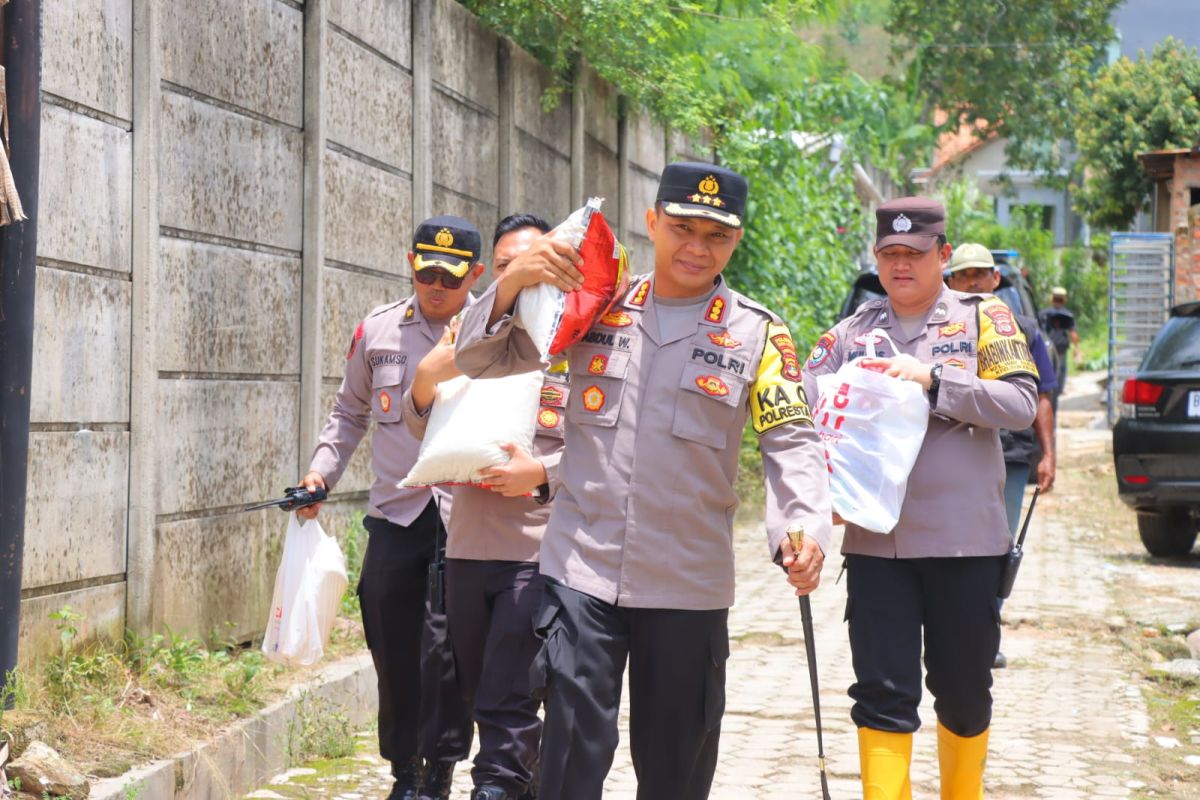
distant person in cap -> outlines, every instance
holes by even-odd
[[[1057,389],[1054,395],[1054,408],[1056,413],[1058,397],[1065,388],[1068,369],[1067,351],[1073,345],[1077,365],[1082,364],[1082,354],[1079,347],[1079,338],[1076,328],[1076,321],[1072,312],[1066,308],[1068,293],[1064,287],[1058,286],[1051,289],[1051,306],[1039,312],[1039,323],[1045,331],[1055,349],[1057,368]]]
[[[1044,493],[1052,488],[1055,477],[1055,446],[1053,398],[1057,385],[1053,362],[1038,325],[1033,318],[1014,313],[1017,323],[1028,342],[1038,374],[1038,406],[1033,426],[1021,431],[1000,430],[1000,437],[1006,468],[1004,495],[1010,534],[1015,536],[1019,522],[1025,489],[1031,470],[1036,467],[1037,484]],[[1002,277],[988,248],[976,243],[963,243],[955,249],[949,263],[947,283],[952,290],[965,293],[989,295],[999,287]],[[994,664],[997,669],[1007,667],[1007,658],[998,650]],[[1032,464],[1035,438],[1043,454],[1037,464]]]
[[[641,277],[568,353],[571,391],[566,408],[566,442],[557,493],[539,556],[547,592],[536,625],[545,642],[534,664],[535,687],[546,694],[540,796],[544,800],[599,800],[618,742],[618,716],[623,675],[629,666],[630,744],[640,800],[700,800],[708,796],[716,764],[725,697],[728,609],[735,599],[732,527],[740,439],[748,418],[755,430],[764,463],[769,553],[785,567],[798,594],[815,590],[831,539],[831,513],[823,449],[813,429],[795,347],[780,317],[730,288],[721,275],[741,237],[748,184],[741,175],[712,163],[672,163],[662,173],[655,205],[644,217],[654,249],[654,273]],[[539,368],[532,340],[512,319],[517,294],[525,287],[547,282],[569,292],[581,285],[573,251],[545,236],[515,260],[464,318],[456,361],[469,376],[491,377]],[[792,553],[785,532],[796,525],[806,533],[800,553]]]
[[[358,587],[366,639],[377,671],[379,696],[378,736],[381,756],[390,762],[395,784],[389,797],[399,800],[429,800],[448,797],[455,763],[469,757],[473,722],[455,675],[444,615],[433,613],[426,603],[426,578],[429,565],[446,543],[443,522],[451,514],[450,496],[442,489],[396,488],[416,461],[420,443],[404,424],[404,395],[411,385],[417,364],[438,342],[453,318],[473,301],[469,291],[485,268],[480,261],[481,239],[477,227],[461,217],[438,216],[418,224],[407,260],[412,270],[413,296],[375,308],[356,328],[348,346],[344,378],[302,484],[310,488],[335,486],[372,421],[376,426],[372,439],[372,465],[375,475],[364,522],[369,538]],[[302,518],[316,517],[320,504],[297,512]]]
[[[895,800],[912,797],[909,773],[913,733],[919,728],[923,657],[937,718],[941,794],[942,798],[981,798],[991,712],[991,671],[1001,638],[996,601],[1003,559],[1011,543],[1002,490],[1005,478],[998,430],[1029,428],[1036,415],[1038,373],[1009,306],[991,295],[957,293],[943,283],[942,272],[952,253],[944,233],[944,207],[925,197],[905,197],[878,206],[875,254],[886,298],[869,301],[821,337],[805,364],[804,381],[811,397],[816,391],[816,378],[864,355],[869,338],[885,354],[875,364],[889,375],[920,384],[929,405],[928,429],[908,481],[898,524],[889,532],[873,532],[848,523],[841,549],[846,558],[849,632],[856,681],[850,688],[852,720],[857,724],[864,796],[873,800]]]
[[[565,365],[545,371],[540,403],[536,412],[532,453],[512,443],[502,445],[511,455],[507,463],[484,472],[484,486],[461,485],[451,488],[454,504],[448,527],[446,578],[446,610],[460,686],[472,709],[479,732],[479,746],[472,771],[474,788],[469,800],[530,800],[537,797],[536,770],[542,724],[538,714],[541,701],[530,694],[529,669],[541,644],[533,629],[543,594],[543,579],[538,570],[538,553],[550,512],[549,503],[563,449],[563,411],[569,392]],[[423,440],[438,384],[463,374],[455,366],[453,337],[449,331],[419,364],[411,387],[404,395],[404,419],[413,435]],[[500,220],[493,237],[493,277],[500,278],[512,261],[551,227],[537,216],[518,214]]]

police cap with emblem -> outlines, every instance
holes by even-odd
[[[655,202],[661,205],[663,213],[673,217],[698,218],[710,219],[733,228],[740,228],[748,191],[747,181],[743,176],[725,167],[703,162],[676,162],[666,166],[662,174]]]
[[[901,245],[923,252],[930,250],[937,243],[937,236],[945,234],[945,210],[941,203],[922,197],[904,197],[885,202],[876,209],[877,227],[875,249],[880,250],[892,245]]]
[[[418,225],[413,238],[414,271],[432,268],[440,268],[459,278],[464,277],[474,263],[478,262],[481,248],[481,235],[476,226],[461,217],[453,216],[437,216],[428,219]]]

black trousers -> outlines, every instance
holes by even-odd
[[[922,637],[924,633],[924,662],[927,673],[926,686],[934,696],[937,719],[954,734],[965,737],[976,736],[990,726],[992,669],[1001,636],[996,598],[1003,557],[896,559],[847,555],[847,617],[856,680],[848,692],[855,702],[850,713],[856,725],[889,732],[913,733],[920,725]]]
[[[704,611],[628,608],[608,604],[548,579],[537,629],[545,641],[530,673],[533,687],[545,691],[545,721],[541,749],[540,800],[600,800],[618,741],[618,716],[623,673],[628,658],[630,697],[630,748],[638,785],[637,800],[703,800],[708,797],[717,761],[720,725],[725,703],[725,668],[728,655],[727,609]]]
[[[381,756],[399,766],[415,755],[434,760],[457,761],[468,758],[473,732],[468,706],[462,699],[455,672],[444,616],[431,614],[426,601],[427,571],[442,532],[435,503],[431,502],[411,525],[403,527],[373,516],[363,519],[369,538],[358,588],[366,638],[377,673],[379,697],[379,740]]]
[[[502,786],[513,798],[524,792],[530,782],[537,760],[542,724],[538,716],[540,701],[530,695],[529,670],[541,644],[534,632],[534,620],[542,599],[544,582],[536,562],[449,560],[446,567],[447,613],[459,683],[479,729],[479,747],[472,772],[473,784]]]

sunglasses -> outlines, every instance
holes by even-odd
[[[444,269],[431,267],[414,271],[414,280],[423,285],[433,285],[436,281],[440,279],[443,287],[448,290],[454,290],[459,289],[462,285],[465,277],[456,277]]]

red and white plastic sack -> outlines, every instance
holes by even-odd
[[[269,660],[292,666],[310,666],[322,658],[348,582],[344,557],[336,540],[326,534],[317,520],[300,521],[293,510],[290,514],[281,562],[276,577],[270,614],[262,647],[262,651]]]
[[[472,380],[462,375],[438,385],[426,430],[416,463],[399,485],[405,487],[478,483],[480,470],[507,463],[509,456],[499,445],[510,441],[527,452],[532,452],[543,376],[539,370],[500,378]]]
[[[551,357],[561,353],[584,336],[598,318],[609,311],[617,298],[623,296],[629,284],[628,252],[617,240],[600,210],[603,198],[590,198],[585,206],[575,211],[549,234],[577,249],[582,258],[579,268],[584,276],[583,288],[567,293],[552,285],[543,283],[524,288],[517,298],[516,323],[525,329],[537,348],[543,363],[550,364]]]
[[[908,479],[922,445],[928,424],[929,406],[926,393],[919,383],[895,378],[863,366],[861,358],[841,366],[835,373],[817,376],[818,400],[814,421],[818,434],[823,441],[830,472],[830,484],[833,508],[844,520],[871,531],[887,534],[894,529],[900,517]],[[866,359],[876,358],[875,342],[891,339],[880,329],[875,329],[867,336]]]

